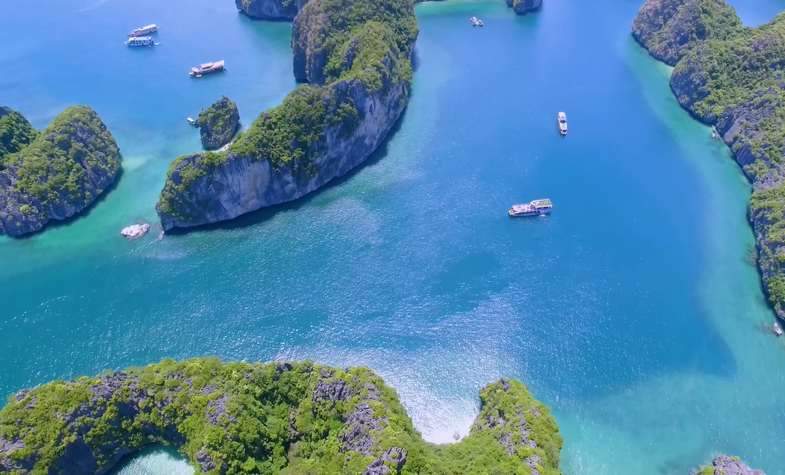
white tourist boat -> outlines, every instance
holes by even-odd
[[[471,25],[474,27],[483,27],[484,25],[484,21],[475,16],[471,16],[469,20]]]
[[[158,26],[155,24],[150,24],[135,29],[131,31],[128,35],[130,37],[137,37],[148,36],[158,31]]]
[[[567,117],[565,112],[559,112],[557,118],[560,133],[562,136],[566,136],[568,132],[568,128]]]
[[[509,208],[508,213],[509,217],[521,217],[544,216],[548,215],[552,212],[553,205],[550,199],[544,198],[546,199],[539,199],[523,204],[516,204]]]
[[[191,77],[200,78],[204,75],[207,74],[219,72],[225,70],[225,64],[224,60],[220,60],[214,62],[204,63],[196,67],[191,68],[189,74]]]
[[[125,43],[128,47],[150,47],[158,45],[151,36],[142,36],[140,37],[129,37]]]
[[[150,225],[146,223],[139,224],[134,224],[126,227],[121,230],[121,235],[126,238],[130,240],[138,239],[144,236],[150,229]]]

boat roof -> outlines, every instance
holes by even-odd
[[[136,29],[144,29],[153,28],[157,28],[157,25],[155,24],[149,24],[138,28]]]
[[[552,207],[552,202],[550,199],[546,198],[544,199],[540,199],[534,200],[530,203],[536,207]]]

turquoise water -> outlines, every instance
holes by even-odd
[[[120,463],[120,467],[112,473],[114,475],[193,475],[195,471],[181,455],[170,449],[156,448],[158,447],[145,450],[133,457]]]
[[[376,158],[342,182],[295,204],[189,234],[127,243],[118,234],[121,227],[138,219],[155,220],[154,204],[170,159],[198,148],[198,136],[183,120],[224,93],[237,100],[246,125],[262,110],[277,103],[293,85],[288,24],[253,22],[236,14],[231,0],[135,1],[51,0],[46,10],[5,3],[0,9],[8,21],[0,36],[0,64],[14,64],[13,74],[0,75],[0,98],[42,127],[64,106],[82,101],[96,107],[119,141],[126,170],[118,187],[82,218],[25,240],[0,239],[0,394],[51,380],[173,358],[210,354],[232,359],[312,358],[329,364],[370,366],[396,388],[418,427],[429,441],[448,442],[456,431],[465,434],[477,410],[477,388],[501,375],[521,378],[554,410],[564,434],[563,467],[570,474],[681,474],[719,451],[736,453],[772,474],[785,473],[785,347],[762,328],[772,321],[748,254],[754,243],[744,215],[750,189],[725,148],[678,107],[667,86],[668,69],[651,60],[628,36],[638,0],[590,2],[551,0],[539,14],[516,18],[500,1],[456,1],[418,5],[420,24],[414,94],[397,133]],[[554,199],[556,212],[548,219],[510,221],[505,213],[509,204],[544,196]],[[121,45],[125,31],[153,20],[161,25],[159,49],[131,52]],[[191,64],[224,57],[230,71],[200,82],[184,76]],[[750,24],[785,4],[768,0],[734,2]],[[555,113],[568,112],[572,131],[565,141],[555,131]],[[476,13],[488,27],[472,30],[465,19]]]

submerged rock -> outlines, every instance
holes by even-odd
[[[240,118],[238,109],[236,103],[225,97],[223,97],[209,107],[201,111],[196,120],[195,124],[200,130],[201,141],[203,146],[206,150],[216,150],[230,143],[240,129]]]
[[[542,0],[505,0],[508,7],[512,8],[516,14],[523,15],[530,12],[534,11],[540,8],[542,4]]]
[[[733,456],[721,455],[714,458],[711,465],[702,467],[696,471],[691,472],[694,475],[765,475],[764,471],[750,468],[737,457]]]
[[[522,384],[510,380],[505,391],[498,382],[481,390],[482,410],[469,436],[459,443],[437,447],[422,440],[393,391],[375,374],[364,368],[341,369],[316,366],[306,361],[281,364],[223,363],[215,359],[201,358],[177,362],[168,360],[158,364],[66,382],[56,381],[27,391],[21,399],[12,398],[0,412],[0,471],[18,471],[22,473],[107,473],[124,457],[155,443],[179,449],[199,471],[213,473],[361,473],[371,475],[410,473],[559,473],[559,453],[561,441],[556,424],[544,406],[534,400]],[[531,425],[527,437],[531,443],[509,442],[518,448],[510,453],[501,445],[500,434],[520,429],[515,414],[526,414]],[[504,424],[486,428],[485,421],[490,414],[514,414]],[[39,402],[32,407],[25,402],[32,397]],[[38,434],[58,434],[54,438]]]
[[[16,237],[39,231],[50,221],[68,219],[85,209],[116,181],[120,173],[121,156],[116,142],[96,113],[90,108],[80,106],[69,108],[56,117],[54,121],[29,144],[23,145],[24,139],[17,142],[18,151],[0,158],[0,233]]]

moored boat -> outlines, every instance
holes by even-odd
[[[191,68],[191,71],[189,72],[190,76],[198,78],[202,77],[203,75],[223,71],[225,68],[225,64],[224,60],[214,62],[204,63],[196,67]]]
[[[155,24],[150,24],[135,29],[131,31],[128,35],[130,37],[138,37],[147,36],[158,31],[158,26]]]
[[[778,337],[782,336],[784,332],[782,327],[778,321],[775,321],[773,325],[772,326],[772,332]]]
[[[157,45],[153,38],[149,36],[143,36],[139,37],[129,37],[125,44],[130,47],[149,47]]]
[[[482,27],[484,26],[484,22],[476,16],[472,16],[469,20],[471,25],[475,27]]]
[[[559,112],[557,117],[560,134],[563,136],[567,136],[568,130],[567,117],[565,112]]]
[[[547,199],[539,199],[523,204],[516,204],[509,208],[508,213],[509,217],[520,217],[543,216],[549,215],[551,213],[553,206],[551,200],[546,198]]]
[[[146,223],[142,223],[138,224],[134,224],[126,227],[121,230],[121,235],[126,238],[131,240],[138,239],[144,236],[150,229],[150,225]]]

